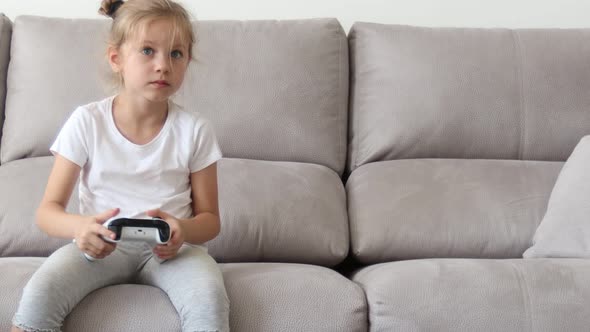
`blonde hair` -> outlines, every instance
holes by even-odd
[[[132,37],[138,35],[150,22],[160,19],[166,19],[171,20],[172,24],[175,28],[170,41],[172,47],[173,40],[178,36],[182,44],[188,45],[189,55],[189,59],[193,58],[193,49],[196,39],[189,13],[179,4],[171,0],[130,0],[126,1],[116,0],[102,0],[101,5],[98,12],[113,19],[108,42],[110,47],[120,49],[122,45]],[[119,74],[119,83],[122,84],[122,78]]]

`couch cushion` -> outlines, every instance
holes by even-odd
[[[504,260],[430,259],[379,264],[365,268],[354,275],[352,279],[361,285],[366,294],[369,308],[370,331],[586,331],[588,327],[590,292],[590,261],[574,259]]]
[[[563,163],[556,162],[486,160],[415,159],[381,162],[364,165],[353,172],[346,185],[351,234],[351,249],[354,256],[363,263],[375,263],[401,259],[445,257],[518,258],[529,246],[533,235],[544,214],[552,187]]]
[[[12,23],[4,14],[0,13],[0,138],[2,137],[4,117],[5,104],[6,88],[6,77],[10,54],[10,46],[12,31]]]
[[[9,162],[0,166],[0,235],[0,257],[15,256],[46,256],[69,241],[68,240],[50,237],[43,232],[36,226],[34,218],[36,210],[43,196],[54,157],[38,157]],[[78,213],[78,191],[74,189],[67,211]]]
[[[349,237],[345,189],[337,174],[325,166],[301,163],[260,161],[233,159],[222,159],[218,165],[220,211],[222,223],[222,233],[208,244],[210,252],[219,262],[274,261],[304,263],[333,266],[344,260],[348,253]],[[34,214],[42,197],[54,157],[38,157],[9,162],[0,166],[0,230],[0,256],[46,256],[64,244],[66,240],[50,238],[38,229],[34,223]],[[78,193],[75,189],[68,210],[78,213]]]
[[[258,161],[234,159],[222,159],[219,165],[219,195],[222,223],[222,232],[217,238],[208,243],[210,253],[218,260],[224,262],[272,261],[304,263],[328,266],[333,266],[344,260],[349,250],[349,232],[345,190],[341,180],[335,172],[323,166],[301,163]]]
[[[348,50],[345,33],[336,19],[311,19],[287,21],[206,21],[198,23],[198,45],[195,53],[197,60],[191,63],[183,87],[177,94],[176,101],[187,109],[199,111],[212,121],[225,157],[285,161],[295,161],[321,164],[341,173],[345,166],[346,152],[348,84]],[[1,160],[5,162],[26,157],[49,155],[48,149],[61,126],[77,105],[100,99],[107,93],[102,83],[110,70],[104,57],[109,20],[64,19],[24,16],[16,19],[14,29],[12,57],[8,74],[8,88],[5,134],[2,140]]]
[[[106,74],[109,69],[105,56],[106,44],[107,20],[68,20],[25,16],[17,18],[14,23],[11,50],[11,59],[8,70],[4,133],[1,141],[0,160],[3,163],[27,157],[50,155],[49,148],[64,122],[77,105],[85,104],[92,100],[100,100],[106,93],[106,85],[101,85],[101,81],[106,81]]]
[[[236,314],[230,317],[231,331],[367,331],[367,309],[365,296],[360,287],[336,272],[322,267],[299,264],[243,263],[235,264],[225,264],[222,269],[226,286],[231,303],[230,311]]]
[[[590,136],[585,136],[576,147],[561,170],[548,202],[547,211],[533,238],[533,245],[524,252],[523,257],[528,258],[553,257],[590,258],[590,223],[588,219],[590,215],[590,204],[588,200],[590,196],[590,175],[589,171],[590,163]]]
[[[282,161],[295,161],[322,164],[341,174],[345,167],[347,148],[348,97],[348,47],[345,33],[337,19],[310,19],[306,20],[262,21],[225,21],[217,22],[201,21],[198,26],[199,43],[196,52],[197,62],[192,66],[183,88],[177,99],[180,104],[200,110],[213,122],[225,157]]]
[[[562,161],[567,158],[580,138],[590,131],[590,96],[587,92],[590,88],[590,29],[548,29],[526,30],[453,28],[430,28],[355,22],[349,35],[351,65],[350,156],[348,166],[351,170],[369,162],[397,159],[422,158],[466,158],[543,160]]]
[[[359,286],[331,270],[321,267],[298,264],[237,263],[220,265],[230,301],[230,327],[232,331],[357,331],[367,331],[367,308],[364,294]],[[107,287],[94,292],[82,300],[65,321],[64,331],[180,331],[180,324],[174,308],[164,293],[157,288],[140,285],[126,284]],[[0,330],[7,330],[22,293],[22,289],[32,274],[42,262],[44,258],[0,258],[0,271],[11,271],[0,275]]]

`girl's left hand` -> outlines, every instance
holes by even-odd
[[[161,259],[170,259],[176,256],[179,250],[182,246],[184,242],[185,238],[183,229],[179,220],[169,214],[158,209],[154,209],[146,212],[148,216],[154,217],[158,217],[162,219],[169,225],[170,229],[170,238],[167,244],[161,245],[157,245],[153,250],[154,254]]]

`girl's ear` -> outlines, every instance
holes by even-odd
[[[113,46],[109,46],[107,52],[109,64],[114,72],[117,73],[121,72],[122,70],[121,57],[122,59],[121,53],[119,49]]]

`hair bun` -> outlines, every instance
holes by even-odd
[[[115,15],[116,11],[125,3],[121,0],[103,0],[100,8],[99,11],[100,14],[113,18],[115,17]]]

